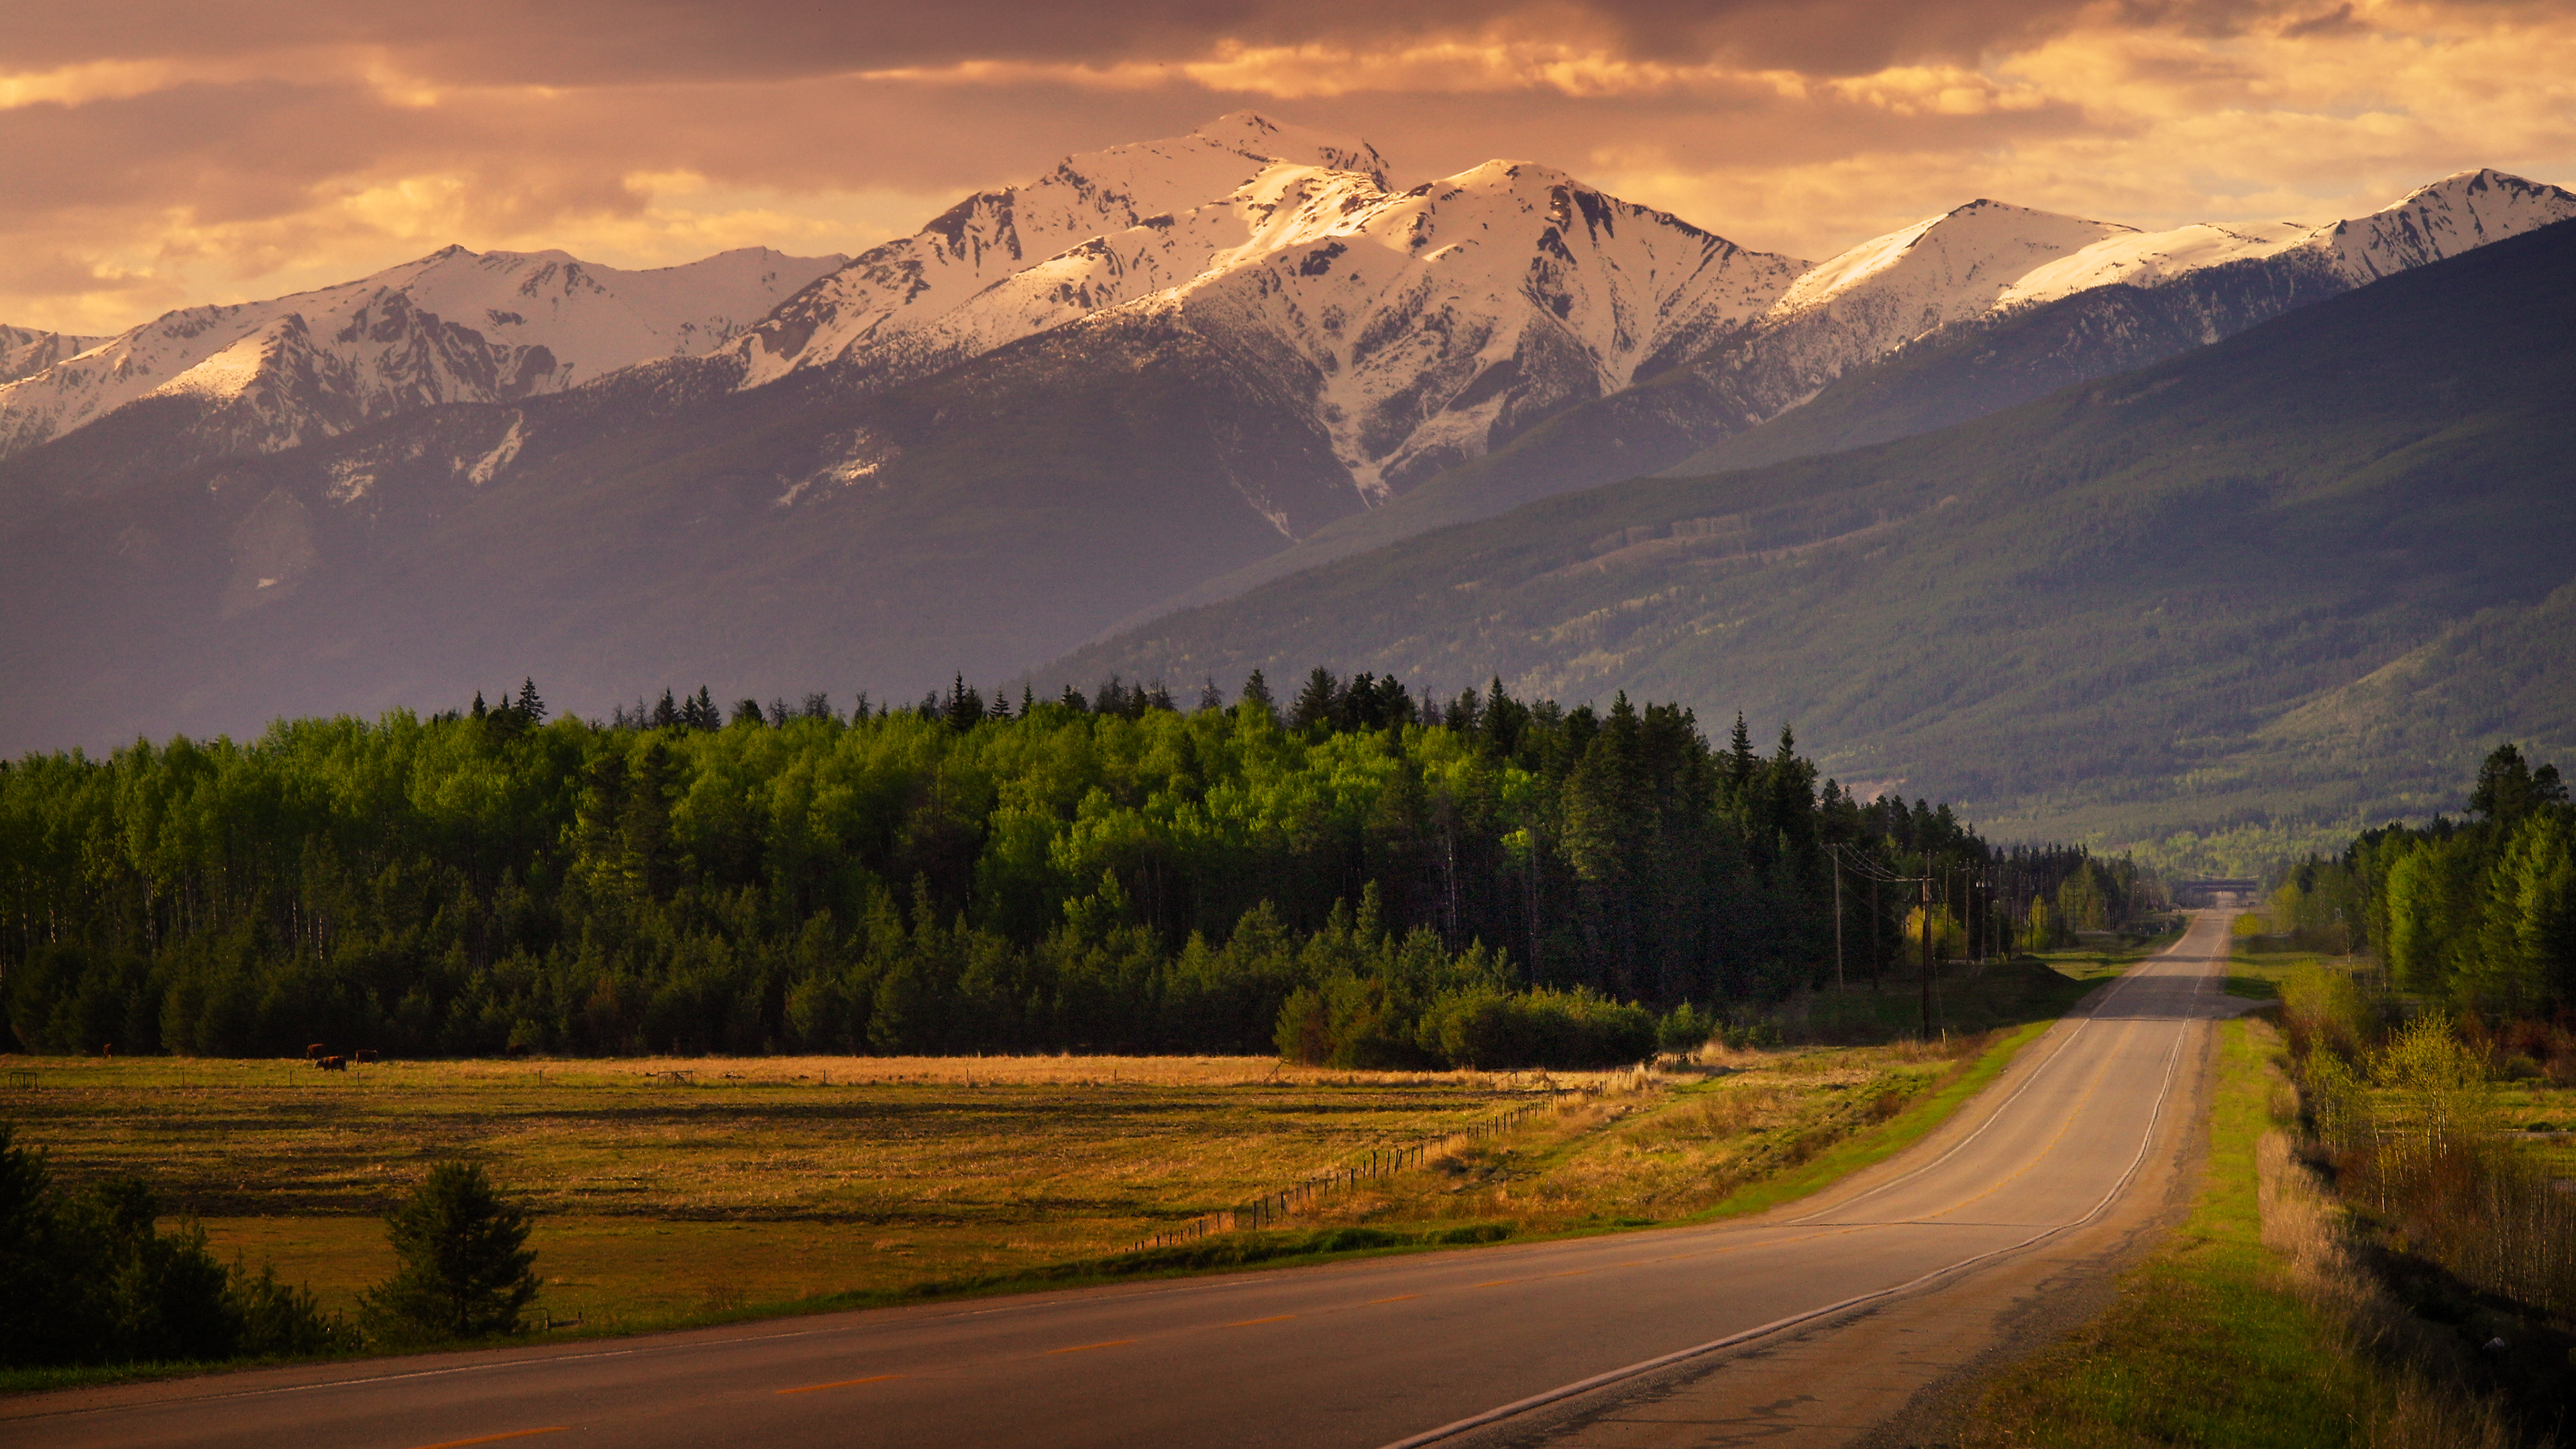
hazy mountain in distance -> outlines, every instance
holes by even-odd
[[[52,470],[73,491],[97,492],[154,470],[219,456],[276,452],[339,435],[377,419],[444,403],[513,401],[554,392],[643,360],[704,353],[726,342],[843,258],[798,258],[759,248],[736,250],[677,267],[632,272],[583,262],[560,252],[482,253],[453,247],[352,282],[272,300],[181,309],[0,384],[0,457],[21,454],[128,411],[121,447],[87,453],[82,466]]]
[[[1109,676],[1234,684],[1255,668],[1288,680],[1313,664],[1387,672],[1443,694],[1499,674],[1515,692],[1567,699],[1680,698],[1712,724],[1741,709],[1766,729],[1785,719],[1835,774],[1953,801],[2003,827],[2128,839],[2273,815],[2337,819],[2438,808],[2496,739],[2576,741],[2576,692],[2563,637],[2576,564],[2576,223],[2563,223],[2410,269],[2140,371],[2084,382],[1979,420],[1892,443],[1697,478],[1648,478],[1566,495],[1330,563],[1085,649],[1035,674],[1038,690]]]

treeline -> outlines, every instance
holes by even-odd
[[[987,700],[963,683],[912,706],[718,707],[705,690],[599,723],[548,717],[532,682],[497,709],[280,722],[256,743],[139,742],[104,759],[47,753],[0,765],[0,946],[9,1030],[31,1051],[294,1055],[314,1041],[412,1054],[1099,1051],[1271,1052],[1352,1064],[1633,1060],[1667,1029],[1744,1013],[1830,974],[1839,942],[1852,978],[1905,969],[1903,928],[1922,888],[1871,881],[1931,875],[1948,950],[1990,955],[2070,906],[2101,925],[2134,908],[2135,872],[2067,850],[1996,852],[1940,806],[1851,799],[1782,737],[1762,755],[1739,722],[1723,747],[1673,705],[1562,708],[1489,690],[1423,701],[1396,680],[1316,671],[1284,707],[1257,674],[1230,706],[1208,688],[1188,711],[1157,687]]]
[[[2276,930],[2318,950],[2365,950],[2379,959],[2397,988],[2491,1019],[2538,1017],[2576,1007],[2576,809],[2554,764],[2532,765],[2515,746],[2506,743],[2483,761],[2463,820],[2440,816],[2424,827],[2393,825],[2360,835],[2337,862],[2311,860],[2294,869],[2271,895],[2269,913]]]

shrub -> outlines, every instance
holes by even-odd
[[[411,1197],[388,1217],[389,1235],[401,1265],[393,1277],[367,1293],[365,1301],[378,1335],[394,1341],[478,1338],[519,1331],[525,1310],[539,1289],[533,1269],[536,1254],[524,1246],[530,1226],[525,1210],[503,1200],[480,1166],[450,1161],[437,1165]]]
[[[75,1194],[58,1191],[41,1152],[15,1144],[11,1127],[0,1123],[0,1366],[215,1361],[251,1354],[307,1354],[354,1346],[354,1338],[337,1317],[319,1314],[310,1293],[276,1284],[272,1269],[254,1281],[237,1265],[228,1271],[207,1252],[204,1231],[192,1222],[166,1235],[156,1229],[161,1206],[145,1183],[117,1178]]]
[[[1663,1050],[1674,1052],[1690,1052],[1706,1044],[1716,1032],[1718,1024],[1714,1016],[1700,1012],[1689,1001],[1684,1001],[1663,1019],[1657,1029],[1658,1046]]]

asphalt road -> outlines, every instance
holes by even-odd
[[[1327,1267],[798,1319],[620,1341],[279,1370],[21,1398],[0,1405],[0,1442],[61,1448],[318,1444],[365,1449],[528,1441],[533,1449],[675,1445],[1383,1446],[1440,1437],[1531,1442],[1532,1425],[1567,1423],[1565,1442],[1612,1442],[1564,1416],[1691,1367],[1796,1341],[1842,1373],[1868,1381],[1891,1350],[1870,1335],[1908,1307],[1938,1340],[1950,1292],[2006,1277],[2135,1200],[2185,1149],[2209,1019],[2230,1012],[2212,976],[2226,949],[2226,915],[2205,913],[2189,934],[2024,1050],[2012,1069],[1926,1143],[1822,1196],[1747,1222],[1375,1260]],[[1727,1443],[1734,1434],[1665,1423],[1616,1442]]]

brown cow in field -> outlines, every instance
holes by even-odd
[[[355,1053],[354,1060],[360,1064],[369,1064],[376,1063],[379,1059],[379,1053],[374,1049],[360,1049]]]
[[[347,1067],[346,1059],[338,1055],[327,1055],[316,1060],[315,1065],[320,1069],[327,1071],[345,1071]]]
[[[323,1043],[317,1042],[308,1045],[304,1057],[309,1061],[317,1061],[327,1054],[327,1046]]]

